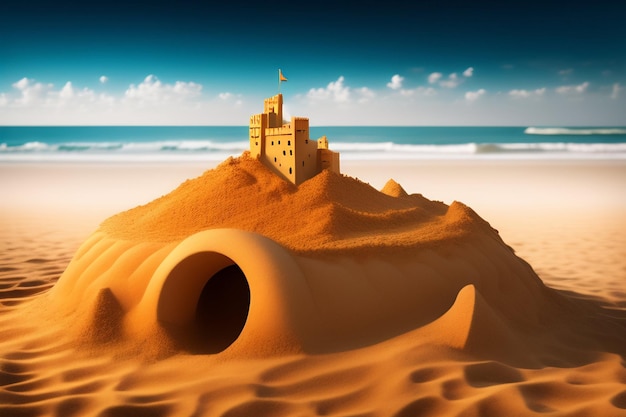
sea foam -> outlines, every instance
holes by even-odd
[[[527,127],[524,132],[525,134],[536,135],[626,135],[626,129],[622,128],[558,128],[552,127],[548,128],[532,127]]]
[[[333,150],[341,152],[343,158],[349,160],[391,160],[469,158],[555,158],[580,159],[591,158],[626,159],[626,143],[584,143],[562,142],[514,143],[478,143],[474,142],[459,144],[400,144],[389,141],[385,142],[333,142]],[[4,143],[0,144],[0,161],[47,161],[122,162],[143,161],[148,162],[222,160],[230,156],[237,156],[248,149],[248,142],[223,142],[183,140],[179,141],[133,142],[126,143],[108,142],[72,142],[53,144],[47,144],[40,142],[30,142],[20,145],[10,146]]]

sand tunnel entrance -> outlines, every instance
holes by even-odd
[[[241,268],[231,258],[216,252],[199,252],[180,260],[167,275],[160,292],[157,313],[159,319],[177,340],[195,353],[218,353],[224,350],[237,340],[247,321],[250,305],[250,289],[247,278]]]
[[[236,340],[243,329],[247,319],[250,302],[250,290],[245,275],[238,265],[234,264],[222,269],[213,275],[207,282],[201,292],[196,309],[196,323],[202,343],[209,353],[217,353],[223,351]]]

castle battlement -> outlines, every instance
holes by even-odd
[[[340,173],[339,153],[329,150],[326,135],[316,140],[309,139],[309,119],[304,117],[291,117],[290,122],[284,123],[282,116],[283,98],[282,93],[264,100],[264,113],[250,116],[250,153],[279,175],[297,185],[313,177],[325,169]]]

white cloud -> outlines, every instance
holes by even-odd
[[[432,96],[437,94],[437,91],[432,87],[425,87],[421,86],[414,89],[401,89],[400,92],[401,95],[408,97],[419,95],[424,96]]]
[[[74,95],[74,90],[70,81],[68,81],[64,86],[59,93],[59,97],[62,99],[71,99]]]
[[[442,87],[451,89],[456,87],[465,81],[464,78],[472,77],[474,69],[473,67],[469,67],[462,72],[463,78],[460,78],[456,72],[449,74],[446,79],[443,78],[443,74],[440,72],[435,72],[431,73],[428,77],[428,82],[431,84],[438,84]]]
[[[571,85],[561,86],[556,88],[555,91],[560,94],[579,93],[584,93],[588,87],[590,83],[586,81],[578,85]]]
[[[105,93],[102,93],[97,96],[97,102],[109,107],[113,106],[116,102],[116,98],[112,96]]]
[[[223,92],[218,94],[218,98],[223,101],[229,102],[235,105],[236,106],[240,106],[243,104],[243,100],[241,98],[241,94],[235,94],[228,92]]]
[[[12,84],[13,87],[20,91],[21,97],[15,100],[15,103],[19,105],[27,105],[44,100],[48,92],[52,89],[53,85],[49,84],[45,85],[25,77]]]
[[[617,99],[622,88],[621,87],[619,83],[615,83],[614,85],[613,83],[612,89],[611,96],[610,94],[611,99]]]
[[[146,102],[159,102],[161,103],[173,101],[178,102],[197,97],[201,94],[202,85],[192,82],[177,81],[173,84],[162,83],[156,76],[150,74],[145,78],[143,82],[137,85],[131,84],[125,92],[125,98],[139,100]]]
[[[562,76],[565,76],[569,75],[573,73],[573,69],[571,68],[567,68],[569,69],[564,69],[559,71],[558,74]]]
[[[28,87],[32,80],[29,80],[29,79],[25,77],[12,84],[13,87],[23,91],[24,90]]]
[[[362,87],[355,90],[360,97],[358,101],[360,102],[358,103],[365,103],[369,101],[375,97],[376,96],[375,92],[370,89],[367,87]]]
[[[99,79],[100,83],[104,84],[107,83],[108,79],[108,77],[104,75],[100,76]]]
[[[51,83],[45,84],[27,78],[23,78],[12,84],[16,91],[12,93],[0,93],[0,105],[2,105],[4,114],[0,115],[0,123],[9,123],[29,125],[34,124],[65,125],[80,124],[106,124],[106,120],[101,119],[103,115],[114,110],[119,107],[119,102],[109,95],[103,93],[99,95],[87,88],[76,88],[71,81],[67,81],[61,88],[57,88]]]
[[[442,73],[438,72],[432,72],[428,77],[428,82],[431,84],[435,84],[443,75]]]
[[[69,80],[59,92],[54,91],[50,91],[48,95],[48,106],[74,106],[78,108],[84,107],[101,99],[102,103],[111,103],[112,97],[102,94],[98,97],[93,90],[87,88],[79,89],[75,88]]]
[[[469,80],[458,70],[454,75],[439,75],[433,84],[423,79],[422,86],[415,88],[400,87],[396,90],[380,84],[377,89],[349,86],[342,75],[320,88],[304,89],[285,105],[293,105],[293,114],[309,117],[315,125],[329,124],[462,124],[466,123],[499,124],[543,124],[547,125],[592,124],[614,125],[623,120],[623,106],[618,106],[625,96],[623,82],[617,83],[617,79],[598,87],[582,80],[571,85],[562,85],[562,94],[555,93],[554,87],[530,89],[503,89],[501,93],[476,87],[469,91],[461,85]],[[207,95],[198,83],[177,81],[163,82],[152,75],[127,84],[126,92],[108,93],[109,84],[97,86],[96,91],[83,87],[74,80],[54,85],[27,78],[19,79],[5,91],[0,90],[0,124],[22,124],[57,125],[88,124],[92,125],[115,124],[150,125],[245,124],[250,114],[257,113],[264,96],[245,96],[222,89]],[[455,81],[459,84],[453,91],[442,87],[439,83]],[[586,100],[575,100],[586,95]],[[588,94],[597,90],[599,95]],[[94,76],[93,83],[99,85]],[[393,82],[393,77],[386,80]]]
[[[546,91],[546,87],[537,89],[533,90],[517,89],[512,90],[508,93],[511,97],[518,98],[540,97],[543,96]]]
[[[477,100],[483,95],[486,93],[486,89],[480,89],[474,92],[470,91],[469,91],[465,93],[465,99],[469,102],[473,102]]]
[[[57,87],[26,78],[16,81],[11,92],[0,92],[0,124],[74,125],[79,124],[93,125],[114,124],[146,125],[225,124],[237,124],[248,119],[257,109],[245,107],[240,95],[229,93],[229,107],[225,109],[224,102],[217,94],[213,97],[201,97],[202,86],[193,82],[183,82],[163,83],[153,75],[146,77],[140,84],[131,84],[125,92],[115,96],[105,92],[99,93],[87,88],[77,87],[73,81],[68,81]]]
[[[344,85],[345,78],[341,75],[337,80],[329,83],[326,88],[311,88],[307,94],[307,97],[316,100],[332,99],[333,101],[340,102],[345,102],[349,101],[350,97],[350,88]]]
[[[401,89],[404,78],[398,74],[396,74],[392,76],[391,80],[388,84],[387,82],[387,87],[388,87],[394,90],[396,90]]]
[[[522,89],[516,89],[509,91],[509,95],[516,98],[525,98],[530,97],[532,93],[530,91]]]
[[[442,87],[449,88],[454,88],[459,85],[460,82],[456,73],[453,73],[449,75],[447,80],[442,81],[439,83]]]
[[[575,88],[576,92],[581,93],[585,91],[586,91],[587,87],[589,86],[589,82],[585,82],[577,86],[575,86]]]

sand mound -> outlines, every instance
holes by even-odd
[[[381,190],[381,192],[390,196],[395,197],[409,197],[408,193],[404,190],[402,186],[392,179],[390,179]]]
[[[364,248],[372,245],[371,236],[376,238],[378,246],[411,246],[421,242],[452,238],[466,231],[455,227],[464,217],[461,209],[446,217],[447,205],[430,201],[418,195],[396,197],[385,194],[358,180],[326,171],[297,187],[272,174],[264,165],[244,154],[241,158],[227,160],[218,167],[193,180],[189,180],[167,195],[150,203],[112,217],[102,224],[101,231],[115,239],[167,242],[179,241],[199,231],[216,228],[233,228],[259,233],[296,252],[313,252]],[[430,226],[433,221],[449,227],[441,234]],[[451,233],[454,228],[459,233]]]
[[[425,341],[504,361],[536,365],[555,355],[574,362],[584,358],[589,346],[566,325],[575,308],[542,283],[532,269],[505,244],[494,229],[467,206],[456,202],[449,206],[407,193],[391,179],[381,193],[361,181],[327,171],[296,187],[275,176],[259,162],[246,156],[229,160],[153,202],[113,216],[84,243],[48,297],[54,311],[74,321],[82,339],[110,343],[135,343],[153,339],[151,355],[183,350],[227,356],[262,356],[298,352],[320,353],[347,350],[374,344],[411,331]],[[595,321],[586,316],[584,329],[593,330]],[[621,336],[608,344],[619,346]]]
[[[579,244],[570,245],[555,231],[563,258],[543,250],[543,257],[566,272],[557,283],[568,292],[556,293],[544,287],[532,271],[476,214],[459,203],[447,206],[389,190],[398,189],[392,182],[381,200],[390,206],[368,208],[371,198],[357,200],[349,193],[354,180],[330,176],[325,179],[346,186],[325,203],[369,215],[404,209],[405,200],[425,203],[426,221],[407,221],[405,231],[398,216],[395,229],[364,221],[364,232],[347,228],[339,243],[309,250],[300,242],[294,250],[252,230],[219,227],[196,231],[177,240],[153,240],[139,234],[121,238],[102,227],[80,246],[86,229],[72,231],[73,223],[46,213],[40,224],[15,213],[0,219],[0,415],[5,416],[263,416],[455,416],[626,416],[624,311],[622,235],[611,228],[611,238],[578,234]],[[534,228],[514,244],[517,249],[536,244],[540,251],[542,230]],[[174,193],[161,201],[173,208],[191,208]],[[458,230],[446,235],[446,219],[457,219]],[[261,171],[255,172],[254,181],[273,181]],[[620,262],[603,263],[602,251]],[[588,221],[584,229],[595,233],[598,225]],[[218,173],[212,170],[192,184]],[[338,236],[331,221],[329,236]],[[244,158],[233,163],[255,165]],[[305,184],[289,193],[300,195]],[[357,182],[359,191],[372,188]],[[56,280],[72,259],[61,280]]]

